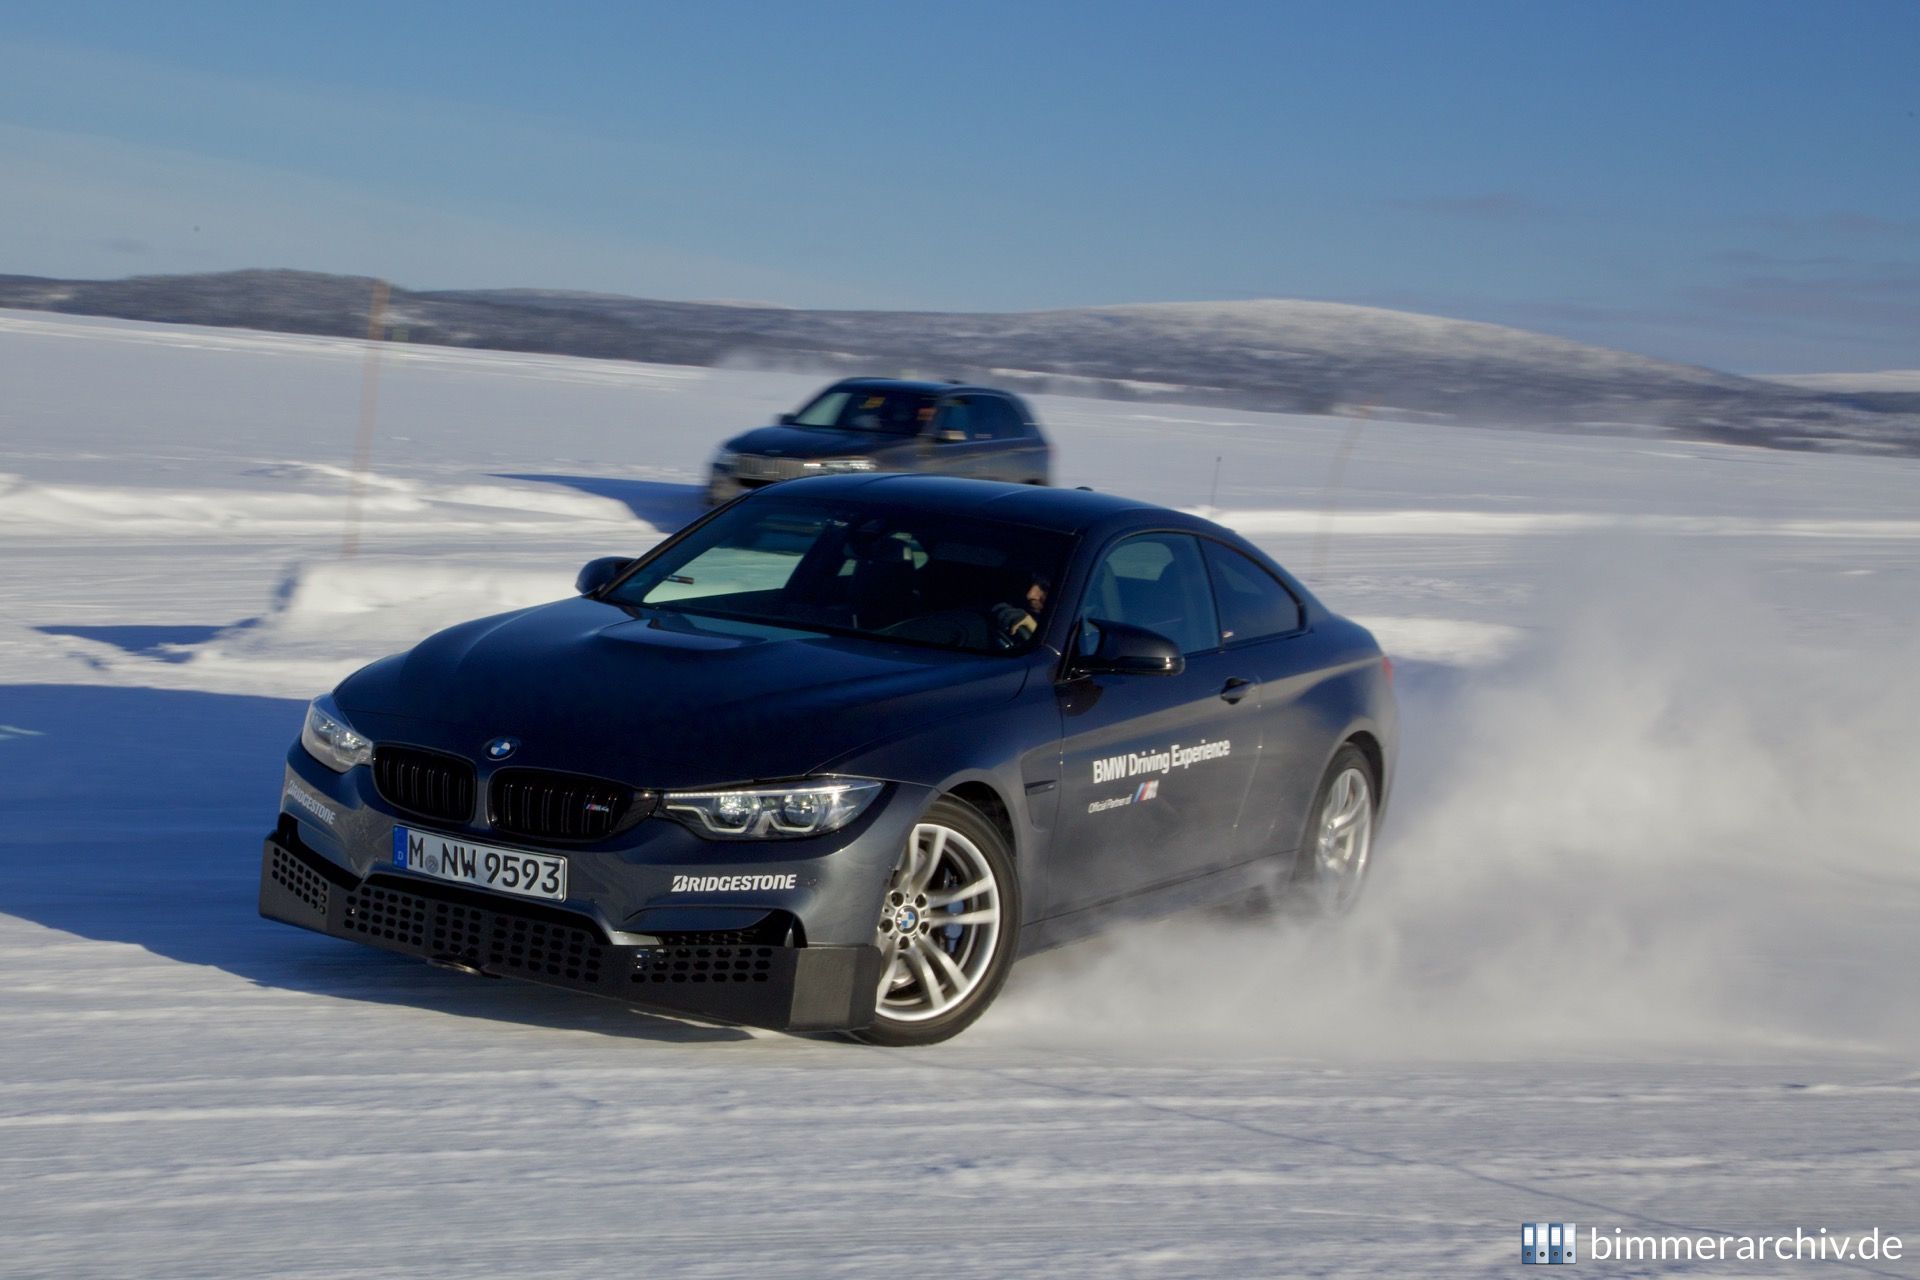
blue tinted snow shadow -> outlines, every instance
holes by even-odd
[[[302,701],[186,691],[96,686],[0,686],[0,891],[0,912],[85,938],[134,944],[183,964],[214,966],[265,986],[526,1024],[672,1041],[744,1039],[747,1033],[646,1016],[608,1000],[515,982],[477,980],[429,968],[422,963],[264,920],[256,912],[262,840],[277,819],[285,758],[305,713]]]
[[[664,531],[671,532],[692,521],[706,510],[704,489],[701,485],[572,475],[517,473],[500,473],[493,477],[510,481],[553,484],[623,503],[639,519]]]
[[[176,646],[192,646],[205,643],[229,628],[221,626],[186,625],[69,625],[65,626],[42,626],[35,629],[44,634],[73,637],[113,645],[135,655],[171,662],[184,662],[191,655],[172,649]]]

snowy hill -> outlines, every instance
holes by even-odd
[[[1026,390],[1303,413],[1367,413],[1402,418],[1642,434],[1801,448],[1920,453],[1920,402],[1736,376],[1488,324],[1350,305],[1292,300],[1149,304],[1013,313],[809,311],[754,304],[669,302],[593,293],[524,289],[423,292],[394,289],[387,330],[404,341],[706,366],[720,365],[822,372],[906,373],[991,380]],[[244,272],[83,282],[0,276],[0,307],[341,336],[365,335],[373,281],[283,270]]]
[[[1766,380],[1790,386],[1831,391],[1865,393],[1906,393],[1920,396],[1920,370],[1885,370],[1883,371],[1768,375]]]

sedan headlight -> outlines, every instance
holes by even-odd
[[[731,471],[737,463],[740,455],[734,451],[723,448],[717,451],[713,458],[712,465],[714,469],[719,470]]]
[[[316,698],[310,705],[300,736],[301,745],[312,757],[334,771],[344,773],[355,766],[371,763],[373,743],[350,727],[327,697]]]
[[[795,838],[825,834],[845,826],[861,814],[880,793],[884,783],[866,780],[828,780],[749,788],[669,793],[661,801],[664,808],[704,835],[725,839]]]
[[[873,459],[862,457],[850,457],[810,460],[803,462],[802,466],[807,471],[825,473],[848,473],[871,472],[877,469],[877,465]]]

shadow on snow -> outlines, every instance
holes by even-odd
[[[185,662],[190,656],[184,649],[205,643],[230,628],[221,626],[191,625],[65,625],[36,627],[37,631],[48,635],[70,637],[112,645],[132,655],[168,662]]]
[[[700,485],[643,480],[630,480],[593,476],[524,473],[501,473],[493,478],[522,482],[553,484],[623,503],[639,519],[664,532],[674,532],[706,511],[704,488]]]
[[[94,686],[0,685],[0,723],[12,727],[0,745],[0,912],[81,937],[136,945],[180,963],[216,967],[263,986],[567,1029],[667,1041],[743,1039],[748,1033],[647,1015],[604,999],[517,982],[475,979],[430,968],[418,961],[295,929],[257,916],[257,884],[262,839],[275,820],[285,755],[305,708],[298,701],[186,691]]]

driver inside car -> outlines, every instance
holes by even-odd
[[[1003,603],[995,605],[992,611],[997,627],[1002,634],[1013,640],[1025,640],[1037,631],[1039,621],[1044,614],[1051,586],[1049,580],[1041,575],[1029,575],[1029,582],[1023,594],[1023,604]]]

